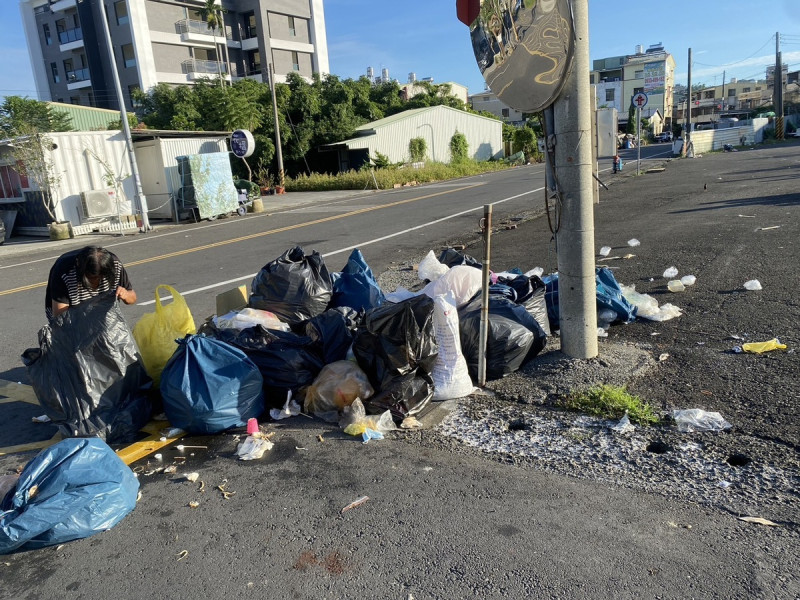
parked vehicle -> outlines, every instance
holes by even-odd
[[[4,223],[2,219],[0,219],[0,245],[4,244],[6,237],[6,229]]]
[[[655,136],[655,142],[671,142],[673,139],[673,135],[671,131],[663,131]]]

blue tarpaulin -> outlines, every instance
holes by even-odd
[[[20,549],[31,550],[87,537],[111,528],[123,519],[135,507],[139,486],[137,478],[108,445],[99,438],[65,439],[44,450],[25,467],[15,487],[0,502],[0,555]]]

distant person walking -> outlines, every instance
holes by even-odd
[[[90,246],[63,254],[56,261],[50,271],[45,296],[45,309],[47,317],[51,321],[66,310],[102,293],[115,290],[117,298],[129,305],[134,304],[138,299],[124,267],[117,256],[104,248]]]

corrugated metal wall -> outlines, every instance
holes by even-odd
[[[181,186],[176,157],[197,154],[228,151],[226,137],[208,137],[204,138],[160,138],[161,153],[166,174],[168,191],[173,194]]]
[[[97,132],[80,132],[54,133],[48,134],[56,146],[51,155],[54,171],[60,178],[60,183],[53,190],[60,203],[57,209],[57,217],[62,220],[68,220],[74,225],[81,225],[82,217],[80,192],[84,191],[106,189],[110,187],[108,177],[119,180],[118,198],[119,210],[122,215],[131,214],[131,200],[133,196],[133,182],[123,133],[118,131],[99,131]]]
[[[120,118],[120,112],[118,111],[53,102],[48,102],[49,106],[55,111],[64,113],[70,116],[74,130],[81,131],[106,130],[110,123],[119,122]]]
[[[447,163],[452,160],[449,145],[454,132],[459,131],[466,136],[469,147],[469,156],[477,160],[485,160],[503,155],[502,134],[502,122],[446,107],[435,107],[430,110],[421,112],[378,128],[375,135],[348,143],[349,149],[368,148],[372,157],[378,151],[388,156],[391,162],[404,162],[410,160],[408,148],[411,139],[419,137],[426,140],[428,160]]]

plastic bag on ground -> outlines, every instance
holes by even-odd
[[[387,410],[380,414],[367,415],[365,408],[360,399],[356,398],[351,404],[343,409],[339,424],[340,428],[347,434],[356,436],[361,435],[368,429],[381,433],[397,430],[391,412]]]
[[[260,326],[249,328],[238,332],[227,330],[216,330],[211,323],[206,323],[200,331],[242,351],[253,362],[260,372],[263,380],[265,396],[265,405],[269,408],[281,408],[285,402],[287,390],[291,390],[295,397],[302,399],[304,388],[311,384],[324,366],[321,347],[309,337],[287,332],[268,330]]]
[[[112,528],[134,509],[140,485],[133,473],[106,443],[96,438],[63,440],[44,450],[26,465],[19,478],[15,489],[0,502],[0,555],[19,550],[32,550],[88,537]]]
[[[464,265],[479,269],[482,269],[482,263],[481,263],[471,256],[463,253],[451,247],[449,247],[441,253],[438,259],[441,263],[451,268],[460,265]]]
[[[150,420],[152,406],[143,387],[150,383],[140,359],[138,348],[118,306],[114,291],[95,297],[69,309],[39,331],[40,347],[26,350],[22,358],[39,402],[64,437],[97,436],[112,443],[133,441],[137,437],[139,429]]]
[[[433,382],[430,375],[436,361],[438,352],[433,323],[434,301],[424,294],[397,304],[387,304],[368,312],[362,325],[357,332],[353,345],[353,351],[360,367],[365,371],[376,393],[364,403],[369,414],[390,409],[394,418],[400,421],[407,415],[419,412],[428,402],[433,394]]]
[[[670,303],[666,303],[660,306],[655,298],[649,295],[636,292],[635,285],[627,286],[623,284],[620,288],[625,299],[637,308],[637,316],[650,320],[657,321],[666,321],[682,315],[681,310],[676,306]]]
[[[201,335],[193,335],[180,340],[178,349],[164,369],[160,386],[165,412],[172,426],[197,434],[213,434],[232,427],[244,426],[250,418],[258,418],[264,410],[263,381],[258,369],[242,351],[219,340]]]
[[[319,347],[324,364],[330,363],[345,359],[357,329],[363,319],[363,314],[348,307],[338,307],[329,309],[308,321],[305,326],[305,334]]]
[[[259,325],[267,329],[273,329],[283,331],[289,331],[290,327],[285,323],[281,322],[275,314],[268,311],[250,308],[245,308],[239,311],[231,311],[223,315],[216,316],[212,319],[215,327],[219,329],[225,329],[240,330]]]
[[[676,423],[678,430],[683,433],[687,433],[707,431],[721,431],[732,428],[732,425],[725,420],[719,412],[710,412],[700,409],[684,409],[682,410],[674,410],[672,416]]]
[[[286,251],[278,258],[265,265],[254,278],[251,285],[251,293],[248,303],[249,307],[274,312],[282,320],[291,326],[311,318],[325,311],[330,301],[332,293],[332,285],[330,275],[320,254],[316,251],[307,256],[302,247],[297,246]]]
[[[780,343],[779,338],[772,338],[774,339],[763,342],[757,342],[745,343],[741,345],[742,351],[749,353],[754,353],[758,354],[775,350],[786,350],[788,345]]]
[[[144,314],[133,328],[133,335],[138,345],[146,372],[153,380],[155,387],[159,384],[161,371],[177,348],[177,340],[188,334],[195,334],[196,328],[192,315],[183,297],[173,287],[166,285],[158,285],[155,291],[155,312]],[[163,306],[160,297],[162,290],[172,296],[172,302]]]
[[[345,266],[340,273],[336,273],[332,275],[333,291],[330,303],[330,307],[349,307],[358,311],[365,310],[379,306],[384,303],[385,297],[370,268],[367,264],[360,250],[354,248]]]
[[[498,283],[502,283],[510,286],[515,290],[517,296],[515,303],[519,304],[525,307],[526,311],[537,321],[544,331],[547,336],[551,335],[549,320],[547,311],[546,296],[546,286],[544,282],[537,274],[525,274],[512,277],[507,275],[503,276],[498,276]]]
[[[326,365],[306,392],[305,403],[305,410],[328,421],[335,422],[343,409],[353,403],[356,398],[367,399],[373,395],[374,390],[366,375],[354,362],[343,360]]]
[[[432,250],[428,253],[419,264],[418,269],[418,274],[421,281],[434,281],[443,275],[449,270],[448,266],[441,263],[436,257]]]
[[[488,333],[486,352],[486,379],[498,379],[515,371],[526,362],[535,357],[546,345],[546,336],[541,326],[523,307],[502,298],[489,296]],[[459,311],[460,335],[462,349],[472,377],[478,379],[478,356],[481,309],[481,299],[479,296]]]
[[[637,315],[637,307],[631,304],[623,295],[621,288],[608,268],[596,268],[596,296],[597,310],[608,309],[616,311],[618,320],[627,323],[634,321]],[[552,274],[543,279],[546,285],[546,297],[550,327],[554,330],[559,328],[559,314],[558,275]]]
[[[469,302],[472,298],[482,287],[482,274],[480,270],[467,266],[455,266],[435,281],[432,281],[423,288],[422,292],[432,299],[439,295],[447,294],[450,290],[453,292],[456,305],[459,308]]]
[[[459,329],[459,319],[454,296],[451,291],[446,294],[437,296],[434,300],[435,305],[434,320],[436,338],[439,348],[437,359],[431,374],[434,385],[434,400],[443,400],[467,396],[472,392],[473,387],[466,361],[462,353]]]

